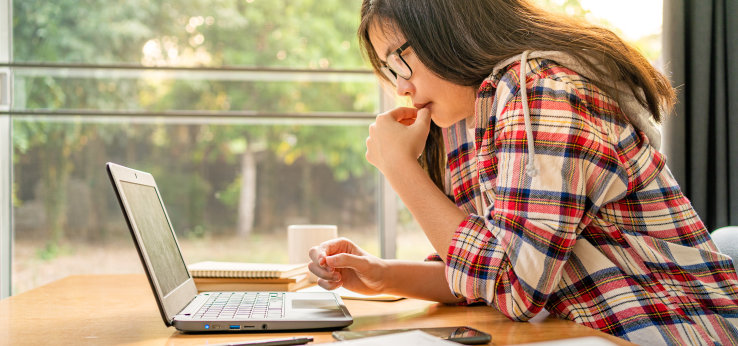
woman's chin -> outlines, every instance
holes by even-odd
[[[449,119],[440,118],[434,117],[432,115],[431,119],[435,124],[437,126],[441,128],[447,128],[459,121],[453,122],[449,121]]]
[[[467,116],[436,116],[435,117],[433,113],[431,113],[431,118],[438,127],[443,128],[447,128],[469,117]]]

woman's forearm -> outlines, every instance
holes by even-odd
[[[423,230],[436,251],[444,261],[448,252],[453,236],[458,227],[467,216],[464,212],[448,199],[444,193],[438,189],[429,177],[416,161],[399,163],[384,173],[388,180]]]
[[[446,303],[455,303],[463,301],[463,298],[456,298],[450,289],[445,276],[445,266],[443,262],[437,261],[420,262],[416,261],[386,260],[388,264],[385,291],[387,293],[402,296]]]

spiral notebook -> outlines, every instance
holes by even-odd
[[[199,262],[189,265],[188,268],[192,276],[196,278],[272,278],[276,279],[281,278],[288,278],[308,273],[307,264],[289,264],[267,263],[231,262],[209,261],[204,262]]]
[[[192,277],[199,292],[208,291],[286,291],[292,292],[314,284],[310,282],[308,274],[302,274],[297,276],[286,278],[278,278],[274,279],[270,278],[232,278],[210,277]]]

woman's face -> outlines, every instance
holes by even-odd
[[[398,77],[396,89],[398,95],[410,97],[415,108],[428,108],[432,119],[439,127],[446,128],[463,119],[473,115],[477,88],[458,85],[443,79],[432,72],[423,65],[414,53],[412,46],[402,52],[402,57],[413,71],[409,79]],[[372,45],[380,60],[385,61],[388,54],[393,52],[406,42],[402,34],[387,27],[382,28],[376,23],[370,27],[369,36]]]

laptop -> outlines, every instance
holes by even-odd
[[[339,296],[332,292],[204,292],[198,293],[192,277],[186,266],[171,223],[164,206],[163,199],[151,174],[112,163],[107,163],[107,170],[136,247],[161,314],[165,324],[184,332],[231,332],[284,330],[337,329],[350,325],[353,319]]]

